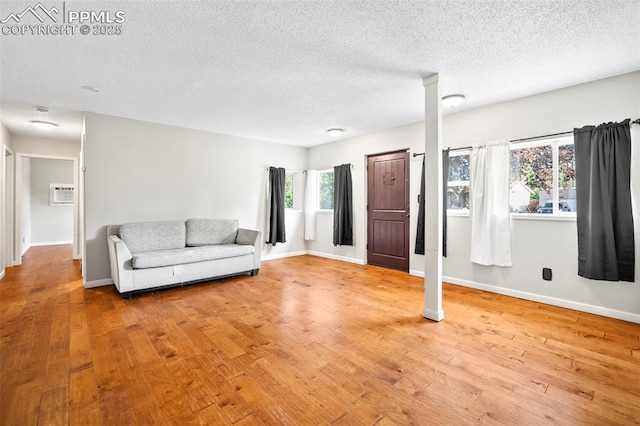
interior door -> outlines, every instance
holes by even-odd
[[[396,269],[409,272],[409,154],[407,150],[369,156],[367,168],[368,172],[368,202],[367,206],[368,220],[368,239],[367,243],[368,263],[374,265]]]

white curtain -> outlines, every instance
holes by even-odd
[[[510,185],[509,140],[474,145],[471,154],[470,194],[471,198],[470,214],[472,223],[471,248],[470,260],[475,263],[485,265],[512,266],[511,253],[510,207],[509,203]]]
[[[304,204],[304,240],[315,240],[316,228],[316,215],[318,204],[318,172],[315,170],[307,170]]]

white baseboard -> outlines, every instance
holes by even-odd
[[[342,261],[356,264],[360,265],[364,265],[366,264],[364,260],[353,258],[341,256],[325,253],[313,251],[308,251],[308,254],[311,255],[330,259]]]
[[[69,245],[73,244],[73,240],[68,240],[70,241],[64,241],[42,242],[32,242],[24,247],[23,248],[20,256],[24,256],[31,247],[43,246],[62,245]]]
[[[0,273],[0,280],[4,278],[5,274],[5,270],[3,269]]]
[[[103,279],[90,281],[86,281],[83,286],[85,287],[83,288],[93,288],[105,286],[114,284],[113,280],[110,278],[106,278],[108,279]]]
[[[42,242],[32,242],[29,247],[42,246],[61,245],[69,245],[73,244],[73,243],[72,239],[68,241],[62,241]]]
[[[636,323],[640,323],[640,314],[612,309],[594,305],[546,296],[497,286],[446,276],[444,276],[442,281],[462,286],[486,291],[532,301],[575,310],[627,321]]]
[[[298,251],[296,252],[290,252],[278,254],[269,255],[262,257],[262,261],[267,261],[284,258],[291,257],[299,256],[308,254],[308,252],[306,251]]]
[[[271,255],[264,256],[262,259],[263,261],[267,261],[296,256],[309,255],[347,262],[362,265],[366,264],[363,260],[347,257],[330,254],[321,252],[311,251],[296,251],[298,252],[293,252]]]
[[[410,270],[409,273],[410,275],[424,278],[425,277],[425,273],[424,271],[416,270]]]

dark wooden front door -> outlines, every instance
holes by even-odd
[[[369,156],[367,169],[368,173],[368,239],[367,244],[368,264],[409,271],[409,151],[399,151],[391,153]]]

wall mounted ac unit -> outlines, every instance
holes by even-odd
[[[74,185],[70,184],[50,184],[50,206],[68,206],[73,205],[74,199]]]

